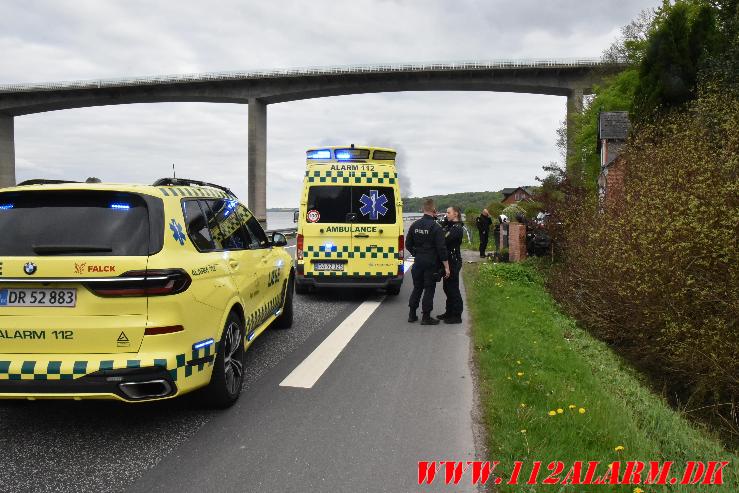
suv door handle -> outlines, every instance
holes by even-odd
[[[354,235],[355,238],[369,238],[369,235],[365,233],[359,233]]]

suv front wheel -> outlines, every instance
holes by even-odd
[[[287,283],[286,284],[283,293],[283,300],[282,313],[277,317],[273,323],[273,327],[277,329],[287,329],[291,327],[293,323],[293,307],[295,287],[294,289],[295,282],[294,275],[291,273]]]

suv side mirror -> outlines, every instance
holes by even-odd
[[[287,241],[286,237],[282,234],[277,232],[274,232],[272,238],[272,246],[283,247],[287,245]]]
[[[293,218],[293,222],[296,223],[298,222],[299,218],[299,210],[295,210],[294,213]]]

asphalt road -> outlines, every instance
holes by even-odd
[[[470,460],[476,457],[473,415],[473,383],[469,367],[470,347],[467,325],[443,325],[429,327],[406,323],[410,278],[408,278],[399,297],[386,297],[376,292],[343,290],[296,297],[294,328],[286,331],[267,330],[247,352],[247,376],[241,400],[229,410],[216,412],[200,408],[188,398],[145,405],[128,405],[111,402],[25,401],[0,401],[0,448],[3,452],[0,491],[80,491],[179,492],[238,491],[373,491],[421,491],[416,482],[418,460]],[[279,385],[338,328],[367,301],[383,300],[310,389]],[[465,491],[470,485],[440,486],[437,491]],[[443,293],[437,293],[436,307],[443,305]]]

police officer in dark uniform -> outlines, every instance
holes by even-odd
[[[462,323],[461,315],[463,308],[463,301],[459,286],[462,263],[461,253],[460,249],[463,237],[463,226],[461,220],[461,210],[457,207],[447,207],[446,216],[442,225],[445,236],[445,242],[449,259],[450,273],[449,277],[444,279],[443,284],[443,288],[447,297],[445,313],[436,317],[448,324],[458,324]]]
[[[412,269],[413,289],[409,302],[410,311],[408,321],[413,323],[419,319],[416,313],[423,294],[421,325],[438,325],[439,320],[431,318],[431,314],[436,284],[441,267],[443,264],[445,278],[449,277],[450,271],[443,230],[435,220],[436,209],[433,200],[428,199],[423,202],[424,216],[412,224],[408,231],[405,244],[407,249],[415,258]]]
[[[476,218],[476,226],[478,230],[480,239],[480,257],[483,258],[486,256],[485,251],[488,243],[489,235],[490,228],[492,224],[492,219],[487,209],[483,209],[481,215]]]

